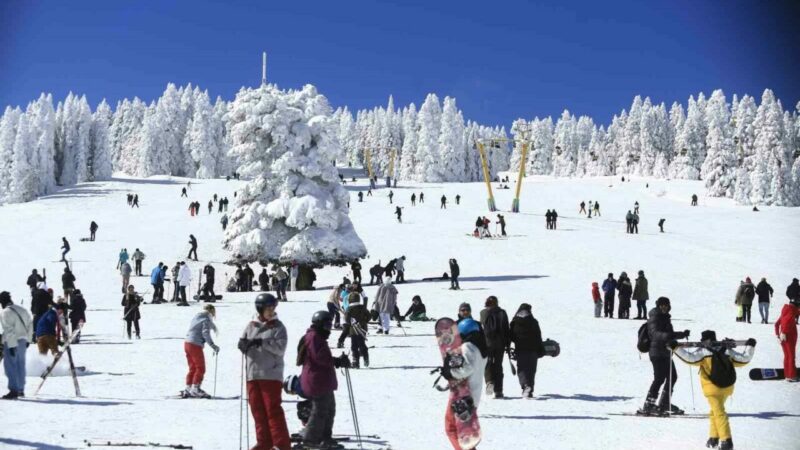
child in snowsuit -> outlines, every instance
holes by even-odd
[[[728,397],[733,394],[736,379],[734,368],[744,366],[752,359],[756,343],[755,339],[748,339],[744,352],[740,353],[717,342],[715,331],[707,330],[702,332],[701,342],[705,345],[693,351],[679,346],[676,341],[671,342],[670,346],[674,351],[676,356],[688,364],[700,367],[699,371],[702,389],[711,409],[709,416],[710,426],[709,437],[706,446],[710,448],[716,448],[718,444],[720,450],[732,450],[733,446],[729,421],[724,405]]]
[[[594,304],[594,313],[596,318],[600,317],[602,306],[602,302],[600,294],[599,287],[597,282],[592,282],[592,297]]]

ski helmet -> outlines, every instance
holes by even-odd
[[[323,310],[314,313],[311,320],[313,327],[325,329],[329,331],[332,327],[333,318],[330,312]]]
[[[266,306],[273,306],[277,305],[278,301],[272,294],[266,293],[262,293],[257,296],[255,300],[255,306],[258,313],[260,314]]]
[[[474,332],[480,331],[480,327],[478,323],[474,320],[470,318],[466,318],[458,323],[458,331],[461,336],[466,336]]]
[[[283,389],[286,394],[297,395],[299,386],[299,377],[296,375],[290,375],[285,378],[283,385]]]
[[[662,305],[666,305],[667,307],[671,309],[671,306],[670,299],[666,297],[659,297],[656,302],[656,307],[661,307]]]

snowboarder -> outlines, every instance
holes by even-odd
[[[99,227],[98,225],[95,221],[91,221],[90,226],[90,241],[95,241],[96,233],[96,232]]]
[[[800,381],[796,369],[796,364],[795,360],[797,339],[797,320],[800,315],[800,301],[793,299],[789,303],[784,305],[780,315],[775,324],[775,334],[779,341],[783,352],[784,358],[783,363],[785,378],[788,382],[796,382]],[[794,284],[798,280],[794,279]]]
[[[197,253],[197,241],[193,234],[190,234],[189,238],[190,250],[187,256],[187,259],[192,259],[192,255],[194,254],[194,260],[196,261],[198,260]]]
[[[359,191],[357,195],[358,195],[358,202],[363,202],[363,191]]]
[[[548,209],[545,215],[546,221],[546,229],[551,229],[552,227],[552,214],[550,210]]]
[[[514,345],[513,353],[509,352],[509,359],[513,354],[517,362],[517,374],[524,398],[533,398],[538,359],[544,355],[544,349],[541,330],[538,321],[533,317],[531,304],[522,303],[510,324],[510,340]]]
[[[179,306],[188,306],[187,296],[186,292],[186,288],[190,285],[192,277],[191,271],[189,267],[184,261],[180,261],[180,268],[177,277],[179,290],[180,294],[180,299]]]
[[[689,337],[691,331],[675,332],[672,325],[670,313],[671,307],[670,300],[666,297],[659,297],[656,302],[656,307],[650,311],[646,329],[650,340],[649,357],[653,368],[654,378],[649,389],[644,405],[641,411],[645,414],[683,414],[683,410],[671,403],[671,398],[677,378],[677,373],[671,357],[672,353],[667,345],[672,341]],[[663,389],[660,399],[656,405],[656,399],[663,384]]]
[[[599,202],[595,202],[594,205],[594,211],[596,216],[600,216],[601,215],[600,212]]]
[[[617,286],[619,301],[618,319],[629,319],[631,303],[631,297],[633,289],[630,280],[627,275],[627,273],[623,271],[618,278]]]
[[[279,301],[287,301],[286,289],[289,282],[289,273],[288,275],[281,266],[277,266],[276,270],[274,275],[277,281],[276,285],[276,289],[277,297]]]
[[[486,342],[488,350],[488,359],[485,372],[486,390],[487,394],[494,394],[494,398],[503,398],[503,369],[502,364],[504,354],[509,347],[510,343],[510,334],[508,317],[505,311],[499,305],[497,297],[493,296],[489,296],[485,302],[485,307],[480,314],[480,322],[485,334]]]
[[[762,324],[768,324],[769,306],[770,301],[774,291],[765,278],[762,278],[756,287],[756,293],[758,296],[758,302],[759,312],[762,318]]]
[[[457,194],[455,198],[456,200],[456,204],[459,205],[460,203],[460,198],[461,198],[460,194]]]
[[[145,258],[145,254],[137,248],[133,254],[132,257],[135,263],[135,276],[142,276],[142,262]]]
[[[455,258],[451,258],[449,261],[451,286],[450,287],[451,290],[456,290],[460,289],[458,278],[460,275],[460,268]]]
[[[629,209],[625,217],[626,223],[626,233],[628,234],[632,234],[633,232],[633,223],[634,217],[631,211]]]
[[[419,203],[424,203],[424,193],[422,192],[420,192],[419,197]]]
[[[221,217],[220,222],[222,226],[223,231],[225,231],[227,227],[228,222],[228,218],[227,214],[223,214],[222,219]]]
[[[255,274],[251,267],[246,263],[243,270],[244,280],[245,285],[244,290],[248,292],[252,291],[253,281]]]
[[[399,223],[402,223],[402,209],[404,209],[396,205],[395,214]]]
[[[151,270],[150,279],[151,284],[153,287],[153,292],[152,303],[159,303],[164,301],[163,292],[164,294],[164,279],[162,269],[164,265],[160,261],[157,266]]]
[[[135,292],[135,287],[132,285],[128,285],[126,293],[123,296],[121,304],[124,307],[123,312],[123,319],[126,323],[126,329],[129,341],[132,337],[132,325],[135,330],[136,338],[140,340],[140,328],[139,321],[141,317],[139,307],[142,302],[142,298]]]
[[[722,450],[733,450],[733,445],[729,421],[724,405],[727,398],[733,394],[736,377],[735,368],[743,366],[749,363],[753,357],[756,340],[751,338],[747,340],[744,352],[740,353],[716,342],[716,333],[710,329],[702,332],[701,338],[702,346],[692,351],[687,348],[679,346],[675,340],[669,344],[679,358],[689,365],[700,366],[699,371],[702,389],[711,410],[709,415],[710,427],[709,438],[706,444],[707,448],[718,448]]]
[[[355,283],[359,283],[362,281],[361,272],[362,267],[359,261],[357,260],[352,262],[351,263],[351,269],[353,276],[353,282]]]
[[[415,206],[416,204],[416,193],[412,193],[411,198],[411,202],[412,206]]]
[[[445,195],[442,195],[441,199],[440,209],[446,209],[446,207],[447,199]]]
[[[182,187],[181,193],[181,197],[187,197],[188,199],[187,191],[186,187]]]
[[[498,215],[498,220],[496,223],[500,224],[501,229],[501,233],[502,237],[507,235],[505,229],[506,223],[503,215],[499,214]]]
[[[615,291],[617,287],[617,280],[614,280],[613,273],[609,273],[607,279],[602,283],[602,288],[604,295],[604,318],[613,318],[614,308],[614,299]]]
[[[369,367],[369,352],[366,343],[366,336],[368,328],[368,323],[370,318],[370,314],[366,307],[361,301],[361,295],[354,291],[347,294],[347,298],[348,306],[344,315],[344,321],[346,330],[351,340],[351,351],[353,356],[352,367],[358,369],[360,366],[360,359],[363,359],[365,367]]]
[[[86,322],[86,317],[85,312],[87,308],[86,302],[80,290],[81,289],[75,289],[70,296],[69,311],[69,318],[72,330],[78,330],[82,324]],[[80,340],[80,332],[74,338],[73,344],[78,344]]]
[[[216,295],[214,291],[215,277],[215,269],[210,263],[203,267],[203,273],[205,276],[205,282],[202,287],[202,298],[207,301],[216,301]]]
[[[586,214],[585,203],[584,201],[581,201],[580,205],[579,203],[580,208],[579,209],[579,213]]]
[[[412,298],[412,303],[406,313],[402,317],[403,320],[416,321],[425,321],[429,320],[426,315],[426,308],[422,301],[421,297],[418,295],[414,295]]]
[[[133,203],[131,207],[134,207],[139,208],[139,199],[138,194],[135,194],[133,198]]]
[[[376,265],[372,266],[369,271],[370,273],[370,285],[376,284],[383,284],[383,278],[384,268],[380,264],[380,260]]]
[[[595,318],[599,318],[601,313],[603,303],[600,294],[599,286],[597,282],[592,282],[592,287],[591,292],[592,298],[594,305],[594,314]]]
[[[61,259],[62,262],[66,262],[65,256],[70,250],[70,245],[66,238],[62,236],[62,246],[59,248],[63,249]]]
[[[665,222],[665,220],[666,219],[663,218],[659,219],[658,225],[661,233],[664,233],[664,229],[663,226]]]
[[[393,195],[394,197],[393,191],[390,190],[389,194],[388,195],[389,201],[390,199],[390,204],[394,203],[393,202]]]
[[[633,298],[637,303],[637,315],[636,319],[641,320],[647,320],[647,310],[646,303],[649,298],[648,285],[648,281],[645,277],[643,270],[639,270],[637,278],[635,281],[635,286],[633,290]]]
[[[291,443],[284,411],[281,404],[284,358],[288,342],[286,327],[278,318],[276,311],[278,300],[270,294],[262,293],[257,296],[255,302],[257,317],[248,323],[238,343],[239,350],[246,356],[246,368],[248,401],[255,425],[256,437],[256,449],[274,449],[285,450],[291,448]]]
[[[397,272],[396,279],[396,284],[405,283],[404,270],[404,263],[406,259],[404,255],[396,260],[395,267]]]
[[[698,198],[696,194],[692,194],[691,199],[691,206],[697,206],[697,204]]]
[[[741,306],[742,309],[741,322],[751,323],[751,312],[753,299],[755,298],[755,287],[751,281],[750,277],[746,277],[745,282],[740,284],[736,294],[735,304]]]
[[[64,294],[64,299],[69,300],[71,294],[75,288],[75,284],[76,279],[74,275],[69,268],[70,267],[65,267],[62,276],[62,286]]]
[[[9,392],[1,398],[11,400],[24,396],[24,391],[26,379],[26,351],[29,344],[29,339],[33,332],[33,326],[30,314],[22,307],[14,304],[8,291],[2,291],[0,295],[0,304],[3,310],[0,314],[0,327],[3,331],[2,339],[3,353],[3,363],[4,371],[8,381]]]
[[[120,267],[120,272],[122,279],[122,292],[125,293],[129,284],[130,280],[130,276],[133,271],[129,263],[125,261]]]
[[[332,438],[332,430],[336,409],[334,392],[338,386],[335,369],[341,367],[350,367],[350,362],[346,355],[334,358],[328,345],[327,340],[330,334],[332,325],[332,316],[326,311],[318,311],[312,316],[311,325],[299,344],[297,362],[302,368],[300,379],[301,388],[305,396],[309,398],[312,404],[311,412],[303,436],[302,445],[313,448],[342,448]]]
[[[396,287],[392,284],[392,280],[391,276],[387,276],[384,282],[379,288],[375,296],[375,300],[379,314],[381,327],[378,331],[378,334],[389,334],[390,328],[390,319],[395,310],[398,292]]]
[[[206,304],[202,311],[196,314],[191,321],[184,343],[184,349],[188,365],[188,372],[185,379],[186,387],[182,394],[184,397],[205,398],[210,398],[210,395],[201,389],[201,385],[204,378],[205,370],[205,359],[203,350],[206,343],[212,348],[215,356],[218,354],[220,349],[214,342],[211,335],[211,331],[217,332],[217,328],[213,320],[215,317],[215,309],[214,305]]]

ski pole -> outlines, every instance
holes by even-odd
[[[245,357],[246,356],[242,355],[242,361],[240,365],[240,408],[239,446],[239,450],[243,450],[242,443],[243,414],[244,408],[243,401],[244,403],[244,375]]]
[[[692,410],[696,412],[695,402],[695,398],[693,380],[693,375],[692,371],[691,366],[687,366],[688,369],[690,374],[690,382],[692,398]],[[688,336],[686,339],[687,343],[688,341]]]
[[[215,398],[216,396],[217,377],[218,369],[218,354],[216,351],[214,355],[215,357],[214,380],[213,395]]]
[[[345,372],[346,380],[352,415],[353,416],[354,428],[359,445],[359,448],[363,450],[363,445],[357,415],[355,402],[351,379],[349,371],[349,368],[345,366]]]

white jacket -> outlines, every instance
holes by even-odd
[[[183,264],[181,268],[178,273],[178,282],[180,286],[189,286],[192,278],[191,274],[191,270],[187,264]]]
[[[3,343],[8,345],[9,348],[16,348],[19,340],[24,340],[27,344],[32,333],[32,320],[30,314],[23,308],[17,305],[11,304],[0,313],[0,322],[3,332]]]
[[[484,381],[484,371],[487,361],[481,354],[479,349],[473,344],[469,342],[466,342],[461,345],[461,351],[464,358],[463,366],[451,369],[451,374],[458,379],[468,378],[471,395],[473,399],[476,410],[480,402]]]
[[[398,258],[395,264],[395,267],[397,271],[404,271],[404,260],[400,258]]]

